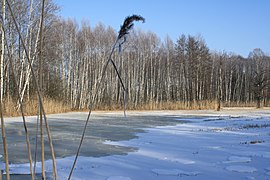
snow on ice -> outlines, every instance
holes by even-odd
[[[81,179],[110,180],[161,180],[196,179],[200,180],[217,179],[270,179],[270,169],[269,165],[270,159],[270,127],[265,125],[270,124],[270,112],[266,110],[262,112],[244,113],[239,114],[235,113],[231,115],[227,112],[227,114],[201,114],[196,113],[196,116],[190,112],[193,116],[189,118],[187,123],[180,123],[174,126],[161,126],[144,129],[147,133],[137,133],[138,138],[127,141],[106,141],[105,143],[114,145],[134,147],[138,149],[136,152],[130,152],[126,155],[114,155],[102,157],[79,157],[72,179],[77,180]],[[74,157],[75,156],[57,159],[57,163],[59,179],[67,179]],[[26,164],[17,164],[11,166],[11,173],[27,173]],[[182,113],[180,110],[175,112],[166,112],[168,114],[179,115],[175,118],[181,119]],[[46,163],[47,172],[52,172],[51,163],[49,159]],[[37,167],[40,168],[40,163]],[[163,116],[157,113],[157,115]],[[203,115],[203,118],[199,117]]]

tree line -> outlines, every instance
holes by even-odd
[[[180,34],[179,38],[174,42],[169,36],[162,40],[153,32],[147,32],[140,30],[133,30],[125,44],[113,53],[112,57],[115,62],[127,91],[128,109],[135,109],[139,107],[162,108],[169,104],[180,104],[189,109],[196,105],[205,108],[215,101],[227,106],[244,105],[269,106],[270,92],[270,56],[258,48],[251,51],[247,59],[234,53],[210,51],[203,37],[190,35]],[[111,27],[100,23],[93,27],[85,20],[80,25],[74,20],[61,18],[57,14],[60,8],[51,0],[47,1],[45,7],[43,42],[42,50],[39,46],[39,30],[41,3],[36,0],[18,0],[12,2],[12,6],[16,11],[15,15],[27,46],[28,52],[37,76],[41,73],[42,90],[45,97],[64,102],[72,109],[84,109],[90,106],[91,95],[95,90],[101,76],[102,66],[106,62],[115,39],[118,32]],[[1,33],[1,67],[0,71],[1,81],[1,100],[11,99],[16,102],[13,78],[10,65],[7,60],[7,48],[12,54],[19,91],[23,101],[35,98],[36,94],[34,88],[32,75],[18,34],[16,30],[9,11],[4,8],[1,4],[1,25],[5,27],[7,33]],[[101,85],[96,100],[97,108],[104,109],[120,108],[123,104],[123,92],[121,85],[113,68],[106,70],[105,79]],[[39,63],[38,58],[41,52],[43,62]],[[6,46],[3,39],[7,41]]]

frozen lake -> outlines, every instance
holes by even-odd
[[[122,112],[106,113],[97,112],[93,114],[89,123],[84,142],[80,155],[85,156],[97,157],[115,154],[126,154],[131,151],[135,151],[138,149],[131,147],[122,147],[108,144],[104,144],[104,141],[122,141],[137,138],[137,133],[143,133],[145,128],[168,125],[176,125],[180,116],[176,116],[168,114],[160,116],[160,114],[150,114],[130,113],[127,118],[124,117]],[[71,113],[48,115],[48,119],[52,135],[55,153],[57,158],[61,158],[74,155],[76,152],[78,145],[87,116],[87,113],[83,112],[73,112]],[[9,151],[9,154],[14,154],[8,158],[11,163],[23,163],[28,162],[26,145],[25,142],[25,134],[21,118],[5,118],[6,133]],[[34,146],[36,134],[36,117],[27,117],[27,125],[31,139],[32,149],[34,152]],[[47,135],[45,134],[45,146],[46,146],[45,159],[51,159],[50,150],[48,144]],[[2,146],[0,148],[0,153],[3,153]],[[45,128],[44,126],[44,133],[45,133]]]
[[[121,180],[138,179],[188,179],[270,179],[270,151],[270,110],[238,109],[228,109],[220,112],[210,111],[160,111],[128,112],[128,117],[124,118],[122,112],[95,112],[88,126],[86,137],[72,179],[105,179],[112,180],[117,179]],[[53,143],[56,154],[59,179],[67,179],[77,148],[87,113],[68,113],[64,114],[50,115],[48,117],[53,137]],[[24,132],[20,118],[6,118],[6,130],[12,173],[29,173],[27,161]],[[27,121],[31,136],[32,149],[34,148],[35,128],[36,117],[28,117]],[[51,160],[46,160],[46,168],[49,175],[52,170]],[[49,149],[46,145],[46,159],[50,159]]]

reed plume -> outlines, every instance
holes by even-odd
[[[124,37],[128,34],[129,34],[129,31],[133,28],[134,24],[134,21],[142,21],[144,24],[145,20],[142,16],[138,15],[134,15],[126,17],[122,26],[120,26],[120,30],[118,36],[118,40],[119,40]]]

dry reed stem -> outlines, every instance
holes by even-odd
[[[43,67],[42,69],[43,63],[42,65],[43,57],[42,58],[43,50],[42,52],[43,44],[43,30],[44,12],[45,0],[42,0],[42,6],[40,22],[39,31],[39,68],[39,74],[38,72],[39,78],[39,87],[42,94],[42,73]],[[44,139],[43,124],[43,120],[42,116],[43,116],[41,108],[41,104],[43,100],[44,99],[39,99],[39,104],[38,102],[39,108],[39,112],[40,130],[40,137],[41,149],[41,153],[42,175],[42,179],[46,179],[45,170],[45,154]],[[54,172],[54,177],[58,178],[55,175],[55,170]]]
[[[7,47],[8,57],[11,66],[11,70],[13,78],[15,89],[15,91],[19,100],[21,115],[23,120],[23,124],[25,132],[27,147],[28,153],[28,157],[30,169],[30,172],[32,179],[33,180],[35,179],[35,174],[33,173],[32,162],[31,148],[30,144],[29,135],[26,123],[24,109],[22,105],[21,97],[19,92],[17,80],[16,81],[17,77],[15,73],[13,64],[14,64],[12,59],[8,44],[7,40],[5,38],[5,43]],[[2,29],[5,34],[5,31],[3,27],[2,28]]]
[[[6,138],[4,118],[3,112],[4,114],[3,105],[3,100],[2,93],[2,89],[0,88],[0,108],[1,124],[1,128],[2,138],[4,149],[4,154],[6,166],[6,179],[8,180],[10,179],[9,170],[9,166],[8,162],[9,164],[8,157],[8,151]],[[4,30],[1,22],[1,30],[3,34],[4,32]],[[1,177],[2,179],[2,176]]]
[[[39,100],[40,104],[40,108],[42,112],[44,119],[47,132],[49,143],[51,153],[53,164],[53,168],[54,178],[57,179],[58,179],[57,174],[56,162],[54,152],[51,135],[50,131],[49,126],[44,108],[42,100],[42,95],[37,82],[33,68],[31,62],[26,46],[23,38],[21,34],[16,20],[10,4],[9,1],[10,0],[6,0],[12,18],[19,36],[24,50],[31,70],[32,75],[33,73],[32,79],[33,77],[34,85],[35,85]]]
[[[2,138],[4,149],[5,164],[6,166],[6,179],[9,180],[10,180],[9,170],[9,166],[8,151],[6,140],[5,127],[4,123],[3,110],[2,103],[0,100],[0,108],[1,124],[1,128]]]
[[[136,15],[131,15],[133,16],[128,16],[124,21],[123,25],[122,25],[117,38],[113,46],[108,58],[107,62],[104,64],[100,80],[99,80],[94,93],[92,97],[89,109],[88,117],[87,117],[83,131],[76,155],[70,172],[68,179],[70,179],[74,170],[80,151],[84,138],[87,126],[90,119],[91,113],[95,105],[96,98],[102,82],[103,82],[108,65],[111,62],[117,74],[119,80],[124,91],[124,108],[126,107],[126,89],[123,83],[122,79],[116,66],[113,60],[112,59],[112,55],[114,52],[117,45],[119,45],[119,49],[120,49],[122,44],[126,41],[126,36],[134,25],[132,21],[143,21],[144,23],[145,19],[143,17]],[[124,113],[125,115],[126,110],[124,109]],[[120,41],[123,39],[122,43]]]

